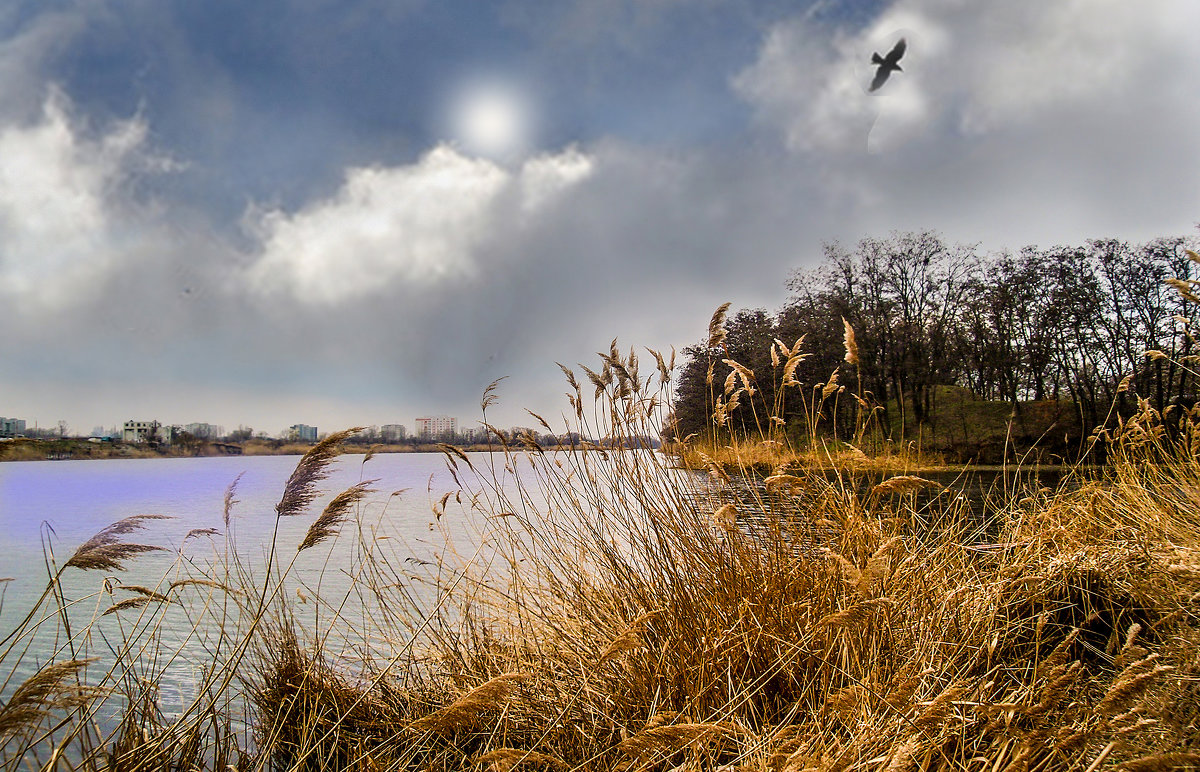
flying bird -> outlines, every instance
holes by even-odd
[[[906,40],[902,37],[885,58],[874,52],[871,61],[879,66],[868,90],[873,92],[880,88],[887,80],[892,71],[903,71],[898,62],[904,54],[906,49]]]

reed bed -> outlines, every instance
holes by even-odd
[[[1039,772],[1192,769],[1200,764],[1200,463],[1186,445],[1198,416],[1164,417],[1145,407],[1107,436],[1115,459],[1105,473],[990,501],[984,520],[956,495],[917,499],[936,484],[910,472],[863,487],[859,471],[792,464],[747,487],[724,465],[698,455],[706,474],[682,467],[664,453],[612,449],[620,440],[658,434],[669,408],[673,363],[652,351],[653,373],[642,375],[638,356],[613,344],[595,368],[565,369],[569,407],[556,431],[614,440],[565,450],[492,431],[497,452],[471,455],[444,448],[455,487],[430,496],[437,522],[470,521],[476,537],[420,567],[374,538],[360,506],[373,484],[367,480],[336,496],[321,512],[310,511],[346,431],[309,450],[288,482],[274,516],[312,520],[303,541],[274,541],[265,565],[247,565],[227,535],[237,484],[226,495],[224,560],[206,566],[182,559],[160,586],[71,598],[64,589],[64,573],[115,569],[156,548],[130,540],[147,521],[131,517],[99,533],[58,566],[50,555],[46,594],[0,645],[5,671],[14,674],[32,657],[30,641],[52,628],[56,652],[20,683],[10,674],[0,715],[3,768],[75,769],[650,770]],[[156,708],[155,685],[182,647],[163,638],[157,621],[168,610],[185,612],[206,654],[199,696],[178,715],[165,716]],[[355,541],[350,591],[300,598],[287,584],[298,554],[338,539]],[[100,644],[66,612],[82,602],[126,621],[123,639]],[[736,367],[721,404],[752,398],[756,374]],[[842,387],[794,385],[810,397],[814,422]],[[119,705],[118,727],[102,731],[97,717],[101,704]],[[798,348],[779,344],[778,366],[784,381]],[[482,402],[485,423],[496,393],[490,387]]]

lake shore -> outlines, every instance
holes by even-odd
[[[273,440],[253,440],[242,442],[203,442],[187,445],[169,445],[149,446],[143,443],[128,443],[116,441],[93,441],[89,439],[20,439],[0,441],[0,462],[9,461],[187,458],[194,457],[288,455],[301,456],[311,448],[313,444]],[[405,444],[346,445],[344,452],[353,454],[384,453],[442,452],[437,443]],[[474,444],[456,447],[464,452],[487,452],[501,449],[498,445]]]
[[[16,637],[60,641],[68,611],[82,647],[70,654],[14,647],[0,665],[14,685],[51,683],[45,707],[30,711],[9,757],[43,752],[45,727],[59,720],[61,741],[80,759],[154,760],[160,766],[195,758],[248,758],[247,766],[298,768],[303,757],[324,759],[326,768],[349,769],[367,752],[379,770],[463,770],[479,759],[537,757],[544,769],[662,769],[687,753],[705,756],[686,769],[779,772],[798,751],[822,758],[880,759],[910,753],[954,769],[1016,769],[1005,762],[1028,756],[1031,770],[1066,772],[1110,758],[1109,769],[1197,746],[1194,681],[1200,648],[1192,600],[1200,596],[1195,498],[1200,486],[1195,457],[1166,459],[1153,448],[1128,444],[1102,477],[1071,486],[997,489],[977,514],[963,495],[923,497],[924,482],[906,474],[876,482],[872,472],[829,473],[813,465],[796,470],[774,491],[683,470],[662,454],[555,454],[509,449],[503,464],[525,477],[490,477],[425,454],[375,459],[371,474],[387,482],[355,515],[300,499],[292,466],[321,483],[320,494],[364,490],[359,463],[333,464],[338,448],[303,459],[209,459],[187,464],[38,464],[8,470],[11,501],[39,500],[40,512],[7,512],[29,547],[3,546],[36,562],[43,519],[74,511],[89,524],[56,523],[70,557],[50,581],[53,594],[15,569],[8,602],[21,615]],[[108,703],[119,708],[95,739],[56,706],[78,696],[95,715]],[[202,643],[208,667],[181,674],[152,653]],[[177,514],[176,520],[141,514],[113,522],[99,503],[115,486],[132,493],[130,511]],[[100,661],[110,649],[129,654],[144,680],[131,685]],[[146,717],[136,709],[146,686],[153,687],[155,713]],[[233,471],[245,474],[227,491],[224,523],[218,493]],[[336,607],[336,628],[307,621]],[[370,660],[346,660],[346,650],[369,652]],[[85,572],[99,564],[121,581]]]

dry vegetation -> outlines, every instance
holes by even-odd
[[[808,467],[780,469],[754,488],[713,462],[707,475],[676,467],[669,457],[644,451],[549,451],[531,439],[484,457],[444,448],[457,486],[433,504],[438,519],[471,518],[480,538],[423,569],[421,591],[403,555],[389,554],[361,527],[350,593],[298,599],[285,588],[297,552],[349,538],[366,482],[338,496],[320,513],[308,511],[346,432],[328,438],[303,457],[282,496],[275,516],[313,518],[300,547],[274,542],[265,569],[243,566],[227,544],[225,561],[196,574],[97,603],[97,609],[128,620],[125,639],[104,646],[67,622],[64,572],[116,568],[153,547],[127,541],[146,522],[130,518],[98,534],[55,569],[39,605],[0,644],[7,673],[33,657],[28,643],[47,627],[56,628],[57,655],[21,683],[5,683],[0,728],[5,768],[121,769],[704,770],[777,772],[928,769],[1000,772],[1192,769],[1200,766],[1200,467],[1195,456],[1194,415],[1177,425],[1146,408],[1109,437],[1115,461],[1103,476],[991,501],[983,517],[955,495],[918,508],[916,494],[931,483],[906,473],[865,487],[853,467],[836,474]],[[567,427],[586,436],[642,436],[657,431],[673,368],[657,353],[652,376],[614,345],[582,385],[571,370]],[[157,635],[156,619],[168,606],[185,608],[209,656],[196,701],[170,720],[156,711],[153,688],[173,649]],[[783,384],[803,394],[815,423],[826,400],[855,397],[831,379],[815,388],[786,383],[790,362],[802,352],[781,342],[775,356]],[[715,417],[756,386],[754,373],[735,367]],[[102,734],[94,720],[103,697],[124,707],[118,729]],[[314,605],[337,619],[314,627],[304,621]],[[237,504],[231,485],[225,515]]]

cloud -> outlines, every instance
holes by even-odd
[[[0,84],[0,306],[55,312],[19,315],[0,338],[0,356],[24,365],[5,382],[6,412],[90,426],[154,409],[161,420],[285,426],[296,421],[332,426],[402,420],[427,411],[474,416],[481,388],[502,374],[514,423],[522,406],[553,414],[563,390],[553,361],[587,361],[618,335],[623,346],[681,347],[696,341],[718,303],[777,308],[790,271],[819,259],[821,241],[886,234],[889,229],[939,228],[950,240],[985,241],[985,248],[1073,242],[1108,235],[1136,239],[1187,232],[1200,211],[1200,155],[1194,151],[1200,106],[1193,93],[1200,52],[1188,39],[1200,6],[1157,0],[1131,11],[1120,4],[964,3],[947,0],[900,0],[847,19],[838,3],[758,32],[743,25],[733,42],[726,21],[754,3],[737,0],[667,0],[657,5],[579,0],[559,11],[553,3],[520,4],[530,26],[546,33],[536,45],[552,145],[581,144],[506,166],[413,130],[427,120],[448,61],[395,42],[402,29],[368,24],[327,35],[325,16],[293,17],[283,26],[258,6],[235,19],[198,10],[148,13],[137,36],[108,39],[129,17],[85,27],[90,46],[61,47],[75,28],[71,17],[40,16],[0,49],[0,72],[19,75],[20,110],[8,99],[16,84]],[[867,95],[872,50],[887,51],[900,34],[910,37],[903,67],[877,96]],[[166,175],[153,150],[159,143],[190,162],[185,172]],[[407,34],[422,40],[436,19],[415,14]],[[409,73],[402,83],[362,76],[381,68]],[[344,19],[340,5],[314,0],[307,6]],[[795,3],[773,3],[766,20],[794,13]],[[489,27],[485,49],[499,51],[503,29]],[[97,66],[117,51],[127,55],[120,70]],[[56,77],[77,102],[45,89]]]
[[[40,117],[27,124],[10,122],[0,127],[0,294],[8,295],[8,302],[25,309],[58,307],[80,298],[94,282],[110,273],[118,264],[145,249],[150,236],[127,186],[135,176],[169,170],[172,164],[147,149],[145,123],[137,117],[116,124],[94,138],[72,120],[70,101],[53,87],[44,101]]]
[[[1200,70],[1200,51],[1189,38],[1200,23],[1200,5],[1180,0],[1156,0],[1135,6],[1113,0],[1090,3],[1044,3],[1028,0],[997,4],[966,4],[950,0],[896,0],[863,28],[843,28],[808,16],[777,25],[766,36],[755,61],[732,80],[734,88],[752,108],[761,126],[781,137],[788,151],[811,162],[825,190],[846,200],[860,235],[890,228],[939,227],[967,240],[986,240],[995,246],[1116,235],[1135,239],[1163,235],[1162,222],[1193,222],[1200,203],[1193,181],[1200,173],[1194,138],[1200,119],[1193,74]],[[886,51],[902,34],[910,42],[902,67],[876,95],[867,95],[871,51]]]
[[[535,157],[527,161],[522,168],[519,181],[521,189],[521,211],[528,216],[533,216],[553,202],[556,197],[592,174],[595,167],[594,159],[574,149],[557,154],[548,154]]]
[[[250,227],[262,246],[246,276],[254,291],[267,296],[287,295],[311,303],[330,304],[401,290],[411,291],[476,275],[480,250],[499,238],[508,237],[552,205],[555,199],[590,175],[593,161],[575,149],[532,158],[513,171],[490,161],[469,157],[446,145],[438,146],[409,166],[349,169],[339,190],[329,199],[317,201],[291,214],[277,210],[249,214]],[[507,217],[516,211],[520,218]]]
[[[768,34],[756,62],[733,79],[735,89],[755,108],[761,121],[782,131],[792,151],[839,152],[861,148],[861,127],[876,117],[898,144],[947,128],[967,136],[994,133],[1078,112],[1100,115],[1130,114],[1136,106],[1162,108],[1183,95],[1172,86],[1200,66],[1200,51],[1192,44],[1190,31],[1200,24],[1200,6],[1183,0],[1156,0],[1135,6],[1115,0],[1087,3],[1044,3],[1028,0],[982,6],[946,0],[898,0],[863,29],[833,28],[809,16],[776,25]],[[901,73],[876,96],[867,96],[864,86],[873,70],[868,61],[873,50],[887,50],[901,34],[910,38]],[[1193,99],[1181,108],[1195,115]]]
[[[734,79],[733,86],[756,110],[762,122],[781,131],[789,148],[796,151],[821,150],[841,151],[860,148],[865,137],[864,130],[874,118],[874,104],[862,94],[862,85],[856,82],[854,66],[849,66],[857,48],[844,33],[827,30],[805,18],[786,22],[772,28],[764,41],[757,61]]]

